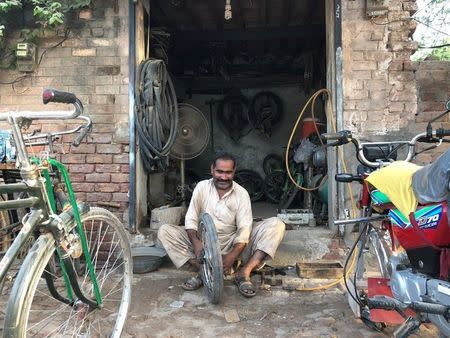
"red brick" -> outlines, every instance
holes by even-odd
[[[111,133],[115,131],[115,125],[113,124],[97,124],[93,126],[93,132],[100,133],[106,133],[111,132]]]
[[[112,136],[111,134],[103,133],[93,133],[89,135],[90,139],[89,137],[90,142],[88,143],[105,143],[110,144],[112,140]]]
[[[95,191],[100,192],[110,193],[113,192],[117,192],[121,191],[120,189],[120,185],[109,183],[99,183],[95,185]]]
[[[107,202],[111,201],[112,196],[111,193],[93,192],[95,193],[87,193],[86,196],[86,201],[91,202],[98,202],[100,201]]]
[[[113,193],[112,200],[112,201],[119,202],[127,202],[129,201],[129,197],[128,197],[127,193]]]
[[[103,173],[107,172],[108,173],[117,173],[121,171],[120,164],[97,164],[96,167],[95,171],[98,172]]]
[[[109,183],[111,178],[111,175],[108,173],[94,173],[90,174],[86,174],[85,180],[87,181],[85,182],[108,183]]]
[[[124,173],[129,173],[130,171],[130,166],[128,165],[121,165],[121,172]]]
[[[129,175],[127,174],[118,174],[112,173],[111,176],[111,182],[114,183],[125,183],[129,182]]]
[[[85,182],[85,174],[82,174],[72,173],[71,172],[70,177],[71,182]]]
[[[112,163],[113,157],[112,155],[103,155],[95,154],[93,155],[87,155],[86,158],[86,162],[89,163],[93,163],[108,164]]]
[[[63,154],[65,155],[61,155],[61,162],[65,164],[75,164],[73,163],[80,164],[85,163],[86,155],[82,154]]]
[[[95,145],[93,144],[80,144],[80,146],[78,147],[71,146],[70,152],[72,153],[79,154],[91,154],[95,153]]]
[[[75,194],[76,200],[79,201],[86,201],[86,193],[84,192],[78,192],[76,193]]]
[[[80,192],[92,192],[96,189],[93,188],[95,187],[94,184],[86,183],[73,183],[72,186],[75,191]]]
[[[74,173],[92,173],[94,170],[94,165],[90,164],[73,164],[69,165],[69,172]]]
[[[128,164],[129,162],[129,154],[122,154],[118,155],[113,155],[113,163]]]
[[[118,144],[98,144],[97,147],[97,153],[102,154],[118,154],[122,153],[122,146]]]
[[[120,185],[120,192],[127,193],[129,189],[129,184],[123,183],[121,184]]]

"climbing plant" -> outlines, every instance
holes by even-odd
[[[55,30],[64,25],[66,16],[69,12],[87,7],[91,4],[92,0],[62,0],[58,1],[48,0],[6,0],[0,2],[0,51],[4,53],[11,53],[12,48],[8,48],[7,43],[8,36],[14,30],[21,29],[21,37],[23,41],[32,42],[36,43],[46,30]],[[17,27],[17,17],[27,9],[31,9],[33,17],[32,27]]]

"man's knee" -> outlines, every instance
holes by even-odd
[[[164,245],[167,239],[173,237],[173,230],[172,228],[173,226],[169,224],[163,224],[163,226],[162,224],[158,230],[157,237],[157,238],[160,243]]]
[[[273,217],[266,219],[267,225],[268,228],[275,229],[276,231],[281,233],[284,234],[285,230],[285,224],[280,218],[276,217]]]

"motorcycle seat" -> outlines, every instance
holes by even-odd
[[[449,193],[450,187],[450,149],[449,149],[432,163],[423,167],[414,173],[412,182],[413,190],[419,203],[425,204],[444,201]]]

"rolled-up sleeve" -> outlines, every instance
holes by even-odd
[[[203,196],[202,189],[202,184],[198,184],[195,188],[193,192],[191,200],[185,217],[185,229],[187,230],[191,229],[192,230],[198,230],[198,226],[201,210],[202,200]]]
[[[248,243],[252,229],[253,219],[251,205],[250,197],[245,190],[239,197],[239,205],[236,216],[236,225],[237,227],[236,236],[234,240],[234,244],[241,243]]]

